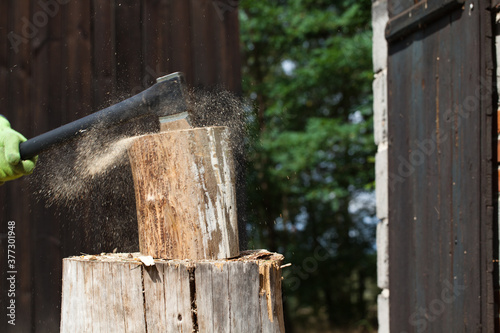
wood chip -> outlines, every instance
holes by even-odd
[[[152,256],[140,256],[139,259],[145,266],[151,266],[155,265],[155,264],[154,260]]]

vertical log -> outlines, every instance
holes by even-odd
[[[135,187],[139,234],[140,252],[158,258],[193,259],[221,259],[239,255],[235,192],[234,168],[229,140],[229,130],[224,127],[209,127],[167,132],[142,137],[136,140],[130,148],[129,153]]]

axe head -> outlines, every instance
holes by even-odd
[[[189,109],[188,110],[186,87],[183,73],[177,72],[159,78],[154,86],[148,89],[154,97],[149,100],[154,101],[151,105],[149,112],[155,114],[158,118],[161,125],[173,122],[179,123],[180,121],[185,122],[191,127],[192,121]]]

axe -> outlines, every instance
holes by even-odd
[[[84,133],[93,127],[107,127],[145,116],[150,115],[157,115],[161,125],[178,120],[184,120],[190,123],[189,114],[186,100],[185,83],[182,73],[177,72],[158,78],[154,85],[138,94],[131,97],[121,102],[45,133],[30,139],[20,144],[20,154],[22,160],[30,159],[39,154],[52,147],[63,143]]]

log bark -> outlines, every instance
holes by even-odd
[[[229,137],[229,129],[225,127],[200,128],[165,132],[141,137],[134,142],[128,151],[133,175],[136,198],[140,251],[155,258],[172,259],[220,259],[233,257],[239,255],[235,186],[235,176]]]
[[[140,253],[128,254],[106,254],[95,256],[83,256],[63,259],[63,283],[61,333],[96,332],[212,332],[267,333],[284,332],[283,312],[281,294],[281,267],[283,255],[261,251],[246,251],[239,257],[227,260],[164,260],[156,259],[154,266],[145,267],[139,259]]]

